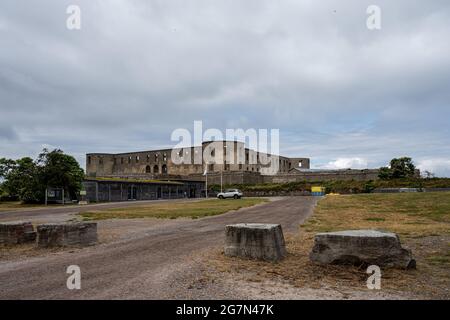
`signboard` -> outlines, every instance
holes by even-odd
[[[81,190],[80,193],[81,196],[85,196],[87,194],[86,191],[87,190]]]
[[[56,196],[55,190],[48,190],[47,195],[48,197],[53,198]]]
[[[324,192],[324,187],[318,186],[313,186],[311,189],[312,192]]]
[[[311,194],[314,196],[324,196],[325,194],[325,188],[320,186],[313,186],[311,189]]]

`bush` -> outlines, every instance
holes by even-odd
[[[367,181],[364,186],[364,191],[362,192],[366,193],[370,193],[372,192],[376,189],[375,182],[374,184],[373,180],[369,180],[371,181]]]

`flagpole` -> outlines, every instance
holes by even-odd
[[[208,182],[207,178],[208,170],[208,163],[206,163],[205,168],[206,166],[205,171],[205,198],[208,198]]]

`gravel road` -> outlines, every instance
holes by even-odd
[[[222,247],[224,239],[224,225],[243,222],[280,223],[285,233],[298,232],[298,227],[312,212],[317,200],[313,197],[287,197],[275,199],[268,203],[216,216],[193,220],[181,219],[142,229],[131,237],[78,250],[63,251],[55,254],[18,260],[0,262],[0,299],[157,299],[187,297],[178,294],[183,286],[171,281],[184,273],[189,274],[193,257],[203,250]],[[81,290],[68,290],[66,286],[67,277],[66,270],[69,265],[78,265],[81,269]],[[14,212],[15,218],[26,218],[33,219],[43,213],[36,209],[25,212]],[[73,213],[74,208],[53,209],[52,214],[64,214]],[[5,217],[3,212],[0,217]]]
[[[0,211],[0,222],[5,221],[13,221],[24,220],[33,222],[38,221],[55,222],[67,220],[70,217],[83,211],[108,209],[117,208],[123,208],[148,204],[166,202],[174,202],[199,201],[199,199],[176,199],[172,200],[162,200],[134,201],[116,202],[82,205],[71,205],[52,207],[51,205],[47,207],[41,207],[25,209],[19,209],[8,211]]]

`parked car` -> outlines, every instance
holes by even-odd
[[[217,198],[222,199],[229,198],[240,199],[243,195],[243,193],[238,189],[228,189],[223,192],[221,192],[217,194]]]

